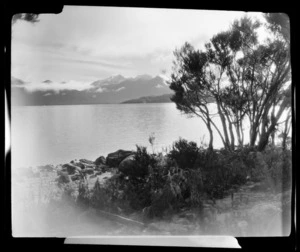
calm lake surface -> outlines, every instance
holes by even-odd
[[[136,150],[136,144],[146,146],[149,152],[153,152],[148,139],[153,132],[155,137],[154,146],[154,151],[161,151],[163,148],[171,146],[173,142],[181,137],[191,141],[195,141],[199,145],[204,136],[204,142],[208,141],[208,132],[203,122],[198,118],[189,118],[178,111],[174,103],[164,103],[162,104],[112,104],[90,105],[46,106],[34,106],[12,107],[11,111],[12,113],[11,132],[12,140],[12,167],[24,167],[49,164],[55,165],[68,162],[72,160],[84,158],[94,160],[101,155],[105,156],[109,153],[119,149]],[[214,136],[214,148],[223,147],[219,137],[216,133]]]

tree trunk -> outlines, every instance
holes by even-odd
[[[217,131],[221,139],[224,146],[226,145],[226,143],[222,134],[218,128],[212,120],[211,121],[211,126],[212,124]]]
[[[278,112],[277,113],[276,117],[272,118],[271,123],[271,124],[267,130],[265,129],[264,128],[258,145],[258,150],[260,151],[264,150],[267,144],[268,144],[268,140],[272,132],[274,131],[278,121],[284,110],[285,109],[288,102],[288,101],[286,98],[281,104]],[[264,118],[262,127],[264,127],[266,124],[266,119]]]
[[[241,148],[243,145],[241,134],[241,131],[239,122],[238,121],[235,125],[236,132],[238,140],[238,144]]]
[[[240,127],[241,133],[241,141],[243,147],[244,141],[244,132],[242,127]],[[242,125],[241,124],[241,126],[242,126]]]
[[[275,145],[275,129],[271,134],[271,143],[274,147]]]
[[[222,111],[221,110],[219,103],[217,101],[218,113],[220,117],[223,128],[224,135],[225,139],[225,146],[224,144],[225,149],[230,150],[230,145],[227,129],[226,121]]]
[[[231,139],[231,143],[230,147],[231,145],[231,150],[234,150],[235,146],[235,139],[233,131],[232,123],[226,111],[225,113],[228,123],[229,127],[229,131]]]
[[[256,138],[257,140],[258,131],[258,127],[259,125],[255,122],[251,125],[250,138],[250,146],[253,147],[255,146]]]
[[[208,130],[210,135],[210,139],[208,148],[209,150],[213,150],[213,131],[212,131],[210,119],[209,118],[207,125]]]
[[[237,121],[238,129],[239,140],[239,144],[242,148],[244,142],[244,138],[243,125],[243,120],[241,115],[241,111],[240,110],[240,114],[238,118],[239,118],[239,121]]]
[[[286,142],[290,129],[289,121],[291,117],[291,116],[289,113],[285,122],[285,126],[284,130],[282,134],[282,149],[285,150],[286,148]]]

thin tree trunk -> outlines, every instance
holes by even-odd
[[[225,139],[225,146],[224,144],[225,149],[230,150],[230,145],[227,129],[226,121],[222,111],[221,112],[220,106],[217,100],[218,113],[220,117],[223,128],[224,135]]]
[[[236,122],[235,127],[237,135],[238,140],[238,144],[241,148],[243,144],[242,142],[242,139],[240,130],[240,126],[239,122]]]
[[[231,149],[234,150],[235,148],[235,139],[233,131],[232,122],[229,122],[229,130],[231,138]]]
[[[258,131],[258,127],[259,125],[255,122],[254,122],[251,127],[250,140],[250,146],[253,146],[251,147],[255,146],[256,138],[257,140]]]
[[[243,128],[241,123],[240,127],[241,135],[241,141],[243,147],[244,141],[244,133]]]
[[[213,150],[213,132],[211,126],[211,119],[209,119],[207,125],[208,130],[210,135],[210,139],[208,148],[209,150]]]
[[[211,119],[211,123],[217,131],[221,139],[224,146],[226,145],[226,143],[222,134],[218,128],[212,120]]]
[[[279,110],[277,113],[276,117],[273,118],[273,120],[271,120],[271,124],[268,129],[263,131],[258,145],[258,150],[260,151],[264,150],[267,144],[268,144],[268,140],[271,134],[275,129],[277,123],[284,110],[285,109],[288,102],[288,101],[289,100],[285,99],[280,106]],[[265,119],[263,123],[264,125],[265,123]]]
[[[291,116],[289,113],[285,122],[285,126],[283,134],[282,145],[282,149],[285,150],[286,148],[286,142],[290,129],[289,121],[291,117]]]

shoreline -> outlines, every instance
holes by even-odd
[[[31,172],[25,176],[21,172],[16,176],[12,176],[14,206],[19,206],[13,210],[20,214],[25,211],[33,222],[36,217],[30,209],[35,208],[41,215],[56,218],[56,213],[63,218],[72,218],[65,222],[65,228],[70,229],[82,223],[82,218],[89,222],[93,222],[98,218],[105,222],[110,228],[112,235],[128,234],[129,231],[135,234],[184,235],[205,235],[210,234],[221,235],[228,234],[236,236],[250,235],[255,236],[282,235],[288,229],[282,219],[282,215],[287,215],[291,205],[291,188],[279,191],[274,190],[266,181],[246,181],[224,191],[223,195],[210,198],[204,191],[200,191],[200,205],[190,205],[190,196],[184,201],[177,199],[185,205],[177,209],[167,208],[158,211],[163,215],[151,217],[151,210],[155,205],[155,201],[164,202],[164,198],[158,197],[152,201],[150,207],[135,209],[128,205],[131,193],[135,193],[136,188],[132,191],[125,190],[126,185],[130,185],[132,179],[137,182],[134,178],[128,178],[127,173],[135,162],[133,158],[138,152],[119,150],[106,156],[100,156],[94,161],[85,159],[73,160],[67,164],[39,166],[36,173]],[[168,164],[165,156],[155,156],[161,168]],[[175,172],[173,181],[170,185],[176,186],[176,177],[181,173],[171,168]],[[166,191],[169,198],[173,198],[172,193],[183,190],[177,187],[176,191]],[[60,232],[61,224],[56,227],[47,222],[49,227]],[[94,235],[99,235],[98,231],[105,232],[100,225],[96,230]],[[263,154],[257,154],[257,159],[261,160]],[[167,180],[162,188],[169,188]],[[25,218],[20,218],[20,223]],[[124,193],[130,193],[124,197]],[[86,231],[90,230],[87,225]],[[143,183],[147,185],[146,179]]]

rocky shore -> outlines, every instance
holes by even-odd
[[[154,219],[146,224],[143,222],[142,213],[134,213],[128,216],[122,215],[122,211],[116,215],[105,212],[97,211],[97,215],[113,222],[119,223],[125,233],[127,225],[132,225],[131,230],[136,230],[136,234],[154,234],[173,235],[192,234],[196,235],[203,234],[216,234],[221,233],[235,235],[281,235],[283,227],[282,216],[289,214],[290,204],[290,191],[278,193],[272,192],[268,189],[260,182],[249,182],[232,190],[230,194],[221,199],[214,200],[210,199],[203,199],[202,209],[183,209],[182,211],[172,214],[168,219]],[[35,169],[30,168],[18,172],[18,176],[15,176],[16,180],[21,177],[24,179],[22,172],[26,173],[26,177],[36,178],[34,181],[41,184],[45,178],[58,188],[68,185],[78,185],[80,180],[86,181],[90,190],[94,188],[96,181],[102,184],[116,176],[126,172],[135,163],[135,151],[119,150],[105,156],[100,156],[93,161],[85,159],[73,160],[68,163],[62,164],[56,166],[50,165],[39,166]],[[19,183],[20,190],[23,190]]]
[[[114,174],[119,173],[125,170],[132,164],[134,157],[135,152],[131,151],[122,150],[118,150],[118,151],[108,154],[106,158],[104,156],[100,156],[96,159],[94,161],[86,159],[73,160],[68,163],[56,165],[56,166],[51,164],[38,166],[34,168],[33,167],[25,168],[21,168],[16,171],[13,171],[13,175],[16,179],[20,178],[31,177],[39,177],[44,174],[51,173],[56,175],[55,181],[56,181],[58,185],[67,184],[81,179],[85,179],[92,183],[97,178],[101,176],[102,178],[104,173],[107,178]]]

